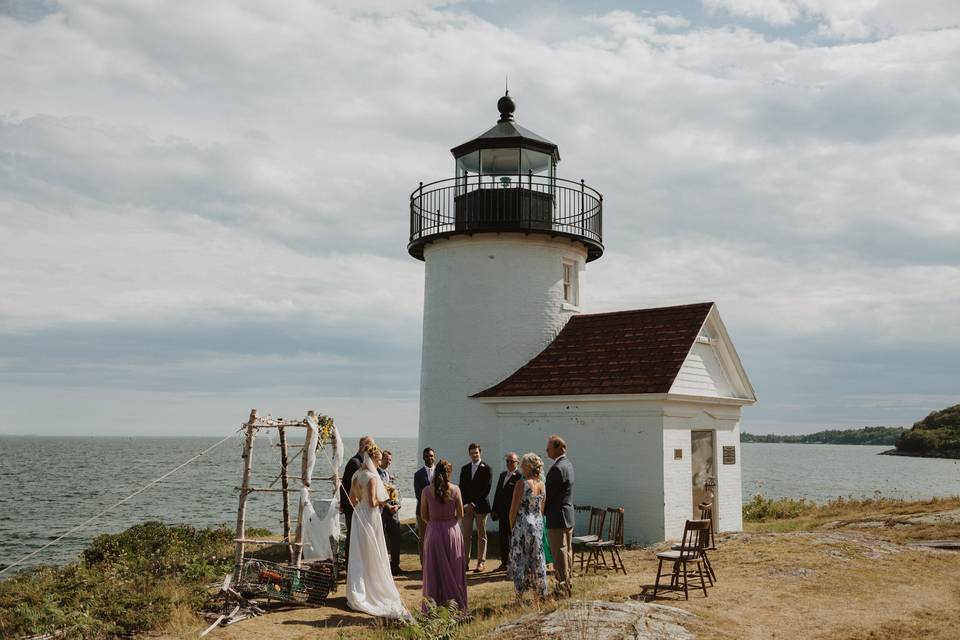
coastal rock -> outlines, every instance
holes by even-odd
[[[694,615],[679,608],[640,602],[576,601],[566,608],[549,613],[529,615],[502,625],[486,636],[488,640],[522,637],[549,639],[590,638],[594,640],[692,640],[696,637],[682,626],[682,622],[692,619]]]
[[[912,516],[908,519],[912,523],[920,524],[943,525],[947,525],[960,523],[960,509],[954,509],[954,510],[930,513]]]

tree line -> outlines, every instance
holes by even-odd
[[[796,435],[789,435],[771,434],[761,435],[741,432],[740,441],[746,443],[790,443],[813,444],[844,444],[867,445],[886,445],[893,446],[899,437],[907,431],[905,428],[899,427],[873,426],[855,429],[837,430],[825,430],[810,434]]]

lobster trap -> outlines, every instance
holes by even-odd
[[[246,559],[243,563],[239,578],[234,585],[239,591],[250,597],[261,597],[299,604],[321,604],[335,588],[337,579],[336,563],[322,562],[299,567],[280,564],[266,560]]]

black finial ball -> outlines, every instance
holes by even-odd
[[[498,100],[497,107],[503,120],[507,120],[512,119],[512,116],[516,109],[516,105],[512,97],[505,95]]]

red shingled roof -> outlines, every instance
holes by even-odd
[[[550,345],[529,362],[503,381],[472,397],[543,396],[559,395],[668,393],[712,306],[713,302],[688,305],[597,314],[585,314],[572,317]]]

